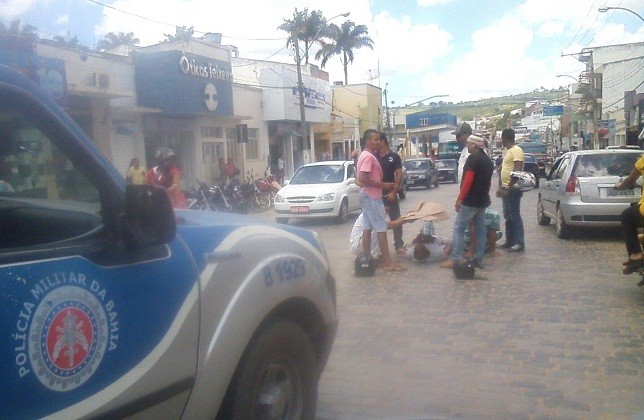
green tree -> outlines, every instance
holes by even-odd
[[[60,45],[68,47],[75,48],[83,47],[80,43],[77,36],[71,37],[58,35],[51,38],[53,39],[51,40]]]
[[[98,42],[97,47],[100,50],[108,50],[120,46],[134,46],[139,44],[140,40],[134,36],[133,32],[125,33],[120,31],[118,34],[111,32],[106,34],[103,39]]]
[[[175,30],[175,35],[165,34],[163,35],[167,38],[162,42],[166,42],[179,41],[188,42],[193,37],[194,33],[194,26],[188,27],[184,25],[180,27],[177,26]]]
[[[291,19],[285,19],[278,29],[286,31],[289,35],[286,45],[294,49],[299,47],[300,40],[304,44],[303,53],[304,64],[309,64],[309,51],[313,44],[318,41],[320,36],[326,28],[326,21],[320,9],[309,13],[308,8],[304,8],[301,12],[296,8]]]
[[[348,84],[348,65],[354,61],[354,50],[364,47],[373,48],[373,41],[368,35],[368,28],[364,25],[355,25],[354,21],[347,20],[339,27],[334,24],[330,24],[325,30],[323,36],[331,41],[328,42],[321,40],[322,48],[315,56],[316,59],[322,58],[321,65],[323,68],[331,57],[337,55],[339,56],[344,69],[345,84]]]

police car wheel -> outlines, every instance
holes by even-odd
[[[256,335],[248,347],[227,393],[221,418],[251,418],[276,419],[315,418],[317,393],[317,367],[313,346],[306,332],[298,325],[289,321],[278,321],[266,327]]]

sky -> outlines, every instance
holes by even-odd
[[[348,69],[349,84],[369,83],[387,90],[388,106],[401,106],[439,95],[447,95],[430,101],[460,102],[568,86],[573,80],[559,74],[577,77],[584,67],[574,56],[584,48],[644,41],[644,23],[634,14],[619,9],[600,14],[597,9],[604,6],[624,7],[644,16],[644,6],[640,0],[331,0],[315,2],[284,0],[245,0],[223,1],[200,0],[0,0],[0,21],[7,25],[15,18],[35,26],[41,38],[49,38],[58,35],[78,38],[82,44],[93,47],[109,32],[133,32],[143,47],[164,40],[164,34],[174,34],[176,26],[194,27],[197,37],[207,32],[223,33],[222,44],[238,46],[240,57],[294,63],[294,54],[286,48],[286,33],[276,28],[285,20],[292,17],[295,8],[321,11],[328,20],[339,25],[347,19],[366,26],[375,47],[356,50],[354,60]],[[329,72],[331,82],[344,80],[343,70],[338,57],[333,57],[322,70]],[[351,14],[347,17],[337,16],[347,12]]]

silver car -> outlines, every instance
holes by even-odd
[[[590,150],[570,152],[563,155],[555,161],[549,174],[542,182],[537,205],[537,217],[539,225],[548,225],[551,219],[555,219],[556,233],[559,238],[568,238],[574,228],[619,226],[621,213],[633,202],[638,202],[641,193],[638,189],[622,190],[615,190],[614,185],[629,174],[643,151],[625,149],[605,150]]]

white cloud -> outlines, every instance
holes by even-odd
[[[432,6],[442,4],[447,4],[452,2],[455,0],[417,0],[417,4],[422,7],[425,6]]]
[[[95,27],[96,38],[100,39],[109,32],[133,32],[140,40],[142,46],[154,44],[165,39],[164,34],[175,34],[174,26],[193,26],[196,31],[223,33],[222,43],[238,46],[241,57],[261,59],[269,58],[275,61],[293,62],[293,56],[285,49],[287,33],[276,28],[285,20],[292,17],[295,8],[303,9],[301,2],[294,0],[276,0],[269,2],[260,2],[253,0],[239,0],[226,3],[225,9],[213,10],[213,3],[208,0],[168,0],[156,3],[152,9],[148,2],[134,2],[127,0],[119,0],[111,6],[131,13],[148,17],[156,21],[172,24],[164,25],[148,21],[110,9],[105,9],[103,21]],[[341,16],[333,19],[333,23],[339,23],[349,19],[359,24],[370,24],[371,14],[368,0],[355,0],[349,3],[341,0],[329,0],[315,7],[309,7],[309,10],[321,10],[327,19],[346,12],[352,13],[347,19]],[[340,71],[340,75],[331,79],[338,80],[343,78]],[[356,63],[361,55],[356,54]]]
[[[0,11],[0,19],[13,20],[19,15],[31,9],[32,5],[38,2],[38,0],[2,0],[0,3],[1,4]]]
[[[65,25],[69,23],[70,16],[68,15],[60,15],[56,20],[56,24],[61,25]]]

